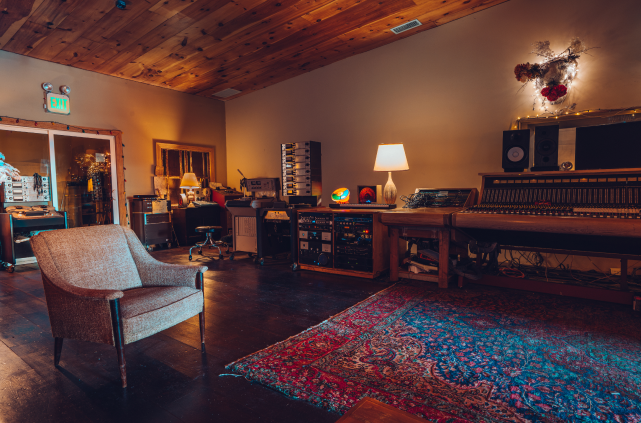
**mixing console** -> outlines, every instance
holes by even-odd
[[[564,216],[608,218],[640,219],[640,204],[641,182],[638,174],[615,174],[616,171],[608,174],[600,173],[588,174],[584,172],[579,175],[557,171],[554,175],[533,175],[521,174],[517,177],[502,175],[496,178],[486,178],[480,203],[461,213]]]

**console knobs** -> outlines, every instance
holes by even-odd
[[[318,258],[318,261],[320,265],[324,266],[328,264],[329,263],[329,259],[326,254],[322,253],[321,253]]]

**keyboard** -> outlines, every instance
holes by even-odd
[[[352,203],[348,203],[340,204],[336,203],[332,203],[328,205],[330,208],[347,209],[393,209],[397,207],[396,204],[389,204],[367,203],[360,204]]]

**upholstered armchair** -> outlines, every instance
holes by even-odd
[[[43,232],[31,238],[31,245],[40,266],[54,343],[54,364],[58,367],[64,338],[110,344],[116,347],[123,388],[127,386],[124,345],[134,342],[171,327],[199,314],[202,348],[204,352],[204,319],[203,274],[208,267],[166,264],[151,257],[132,230],[116,225],[104,225]]]

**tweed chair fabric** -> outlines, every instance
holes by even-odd
[[[198,289],[187,287],[169,287],[165,286],[133,289],[125,291],[120,303],[123,322],[123,331],[125,344],[139,340],[169,328],[198,314],[203,310],[203,295]]]
[[[57,338],[65,338],[115,344],[114,340],[109,300],[120,299],[120,314],[125,344],[141,339],[168,328],[200,313],[203,309],[203,294],[195,288],[196,274],[207,270],[207,266],[185,266],[166,264],[152,258],[131,230],[117,225],[105,225],[44,232],[31,238],[31,245],[41,270],[53,336]],[[81,258],[84,253],[94,248],[101,253],[92,252]],[[103,279],[99,275],[93,266],[101,270]],[[110,268],[121,265],[122,269]]]
[[[153,258],[146,250],[133,231],[126,229],[125,235],[134,261],[138,270],[142,285],[146,287],[151,286],[186,286],[196,288],[195,283],[195,279],[198,272],[204,273],[208,269],[206,266],[182,265],[178,265],[161,262]]]
[[[69,284],[90,289],[114,289],[121,290],[142,287],[142,283],[129,248],[123,248],[127,243],[123,227],[116,225],[103,225],[105,226],[85,227],[44,232],[40,234],[45,241],[56,267],[62,276]]]
[[[123,297],[123,292],[119,290],[104,289],[100,290],[82,288],[69,284],[62,276],[57,268],[44,238],[41,234],[31,238],[31,247],[38,261],[41,272],[52,333],[53,337],[83,340],[102,343],[114,344],[109,300]]]

